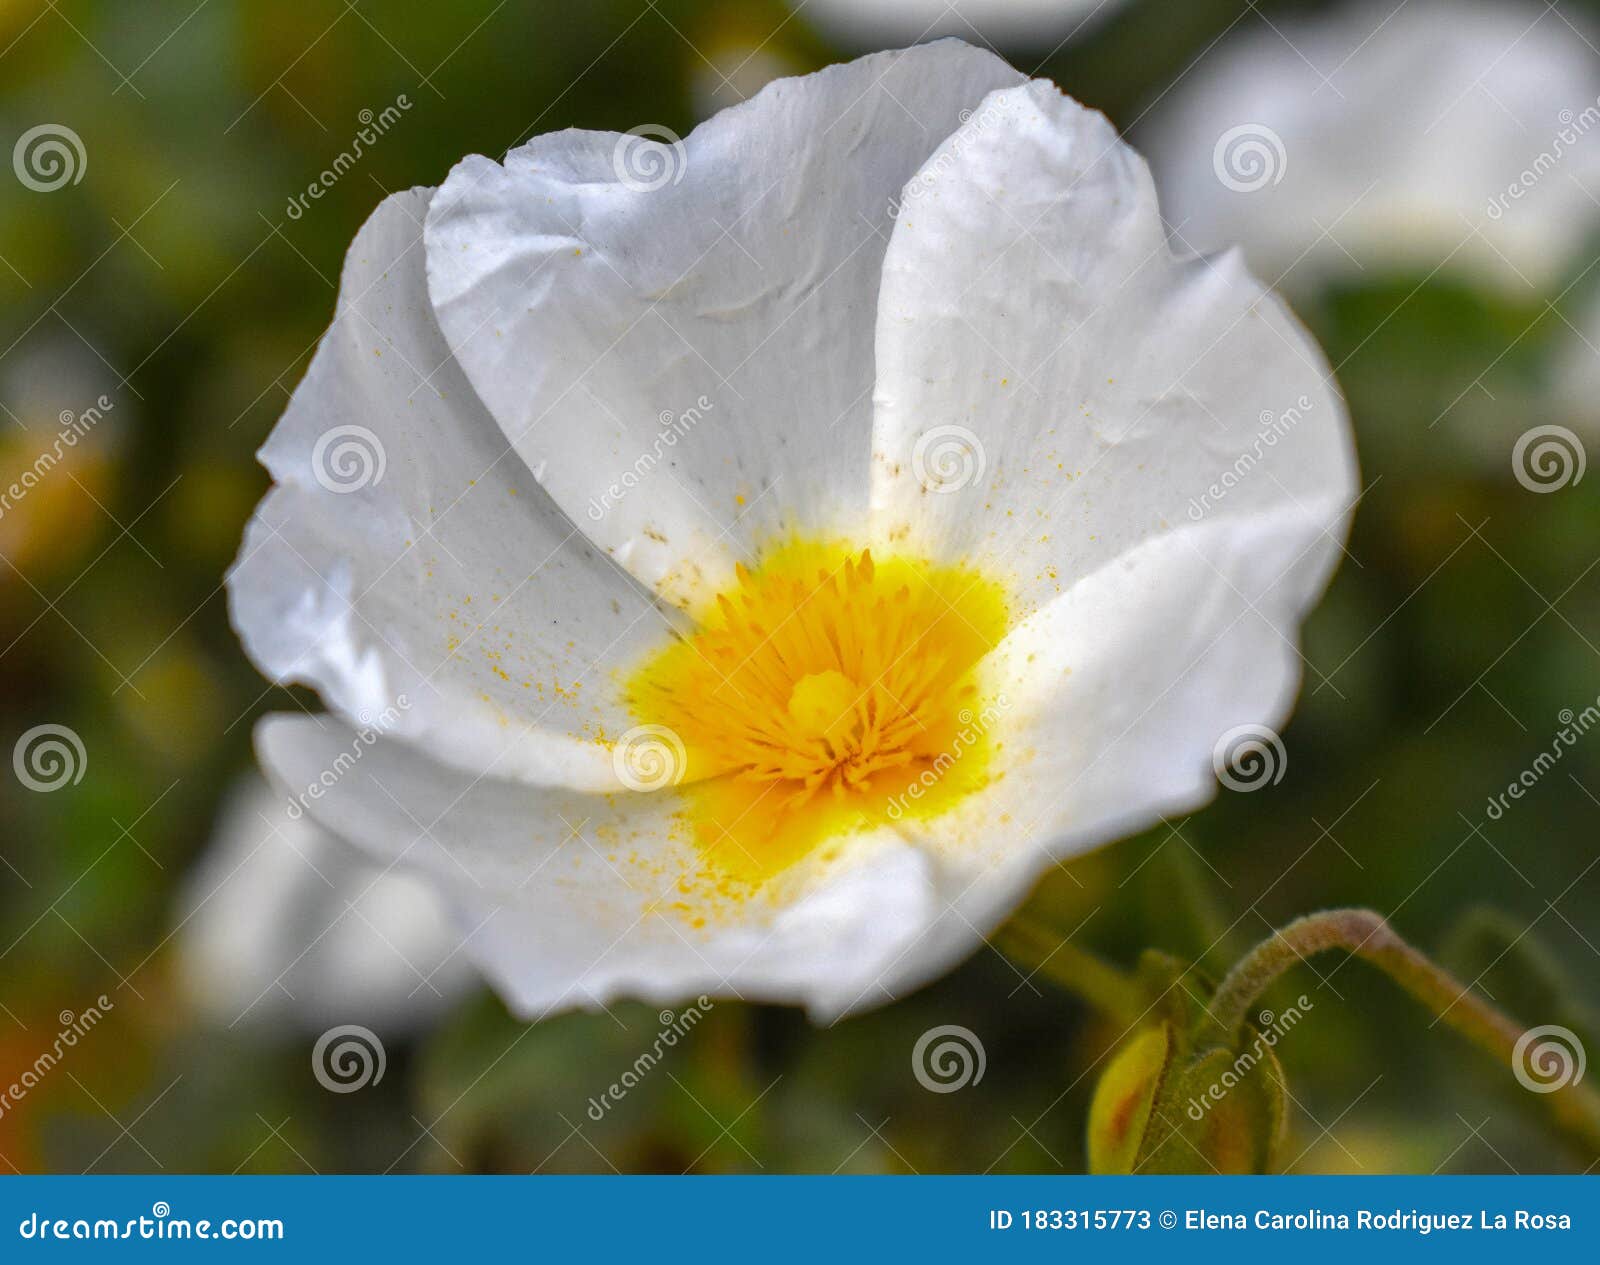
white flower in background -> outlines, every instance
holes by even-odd
[[[1215,793],[1212,746],[1232,726],[1280,723],[1298,686],[1297,624],[1337,561],[1355,474],[1345,411],[1317,347],[1236,256],[1173,258],[1146,166],[1098,115],[986,53],[950,40],[777,82],[684,138],[682,178],[646,191],[614,170],[618,135],[576,130],[539,137],[499,162],[468,157],[440,188],[393,196],[350,249],[335,322],[262,455],[277,484],[249,528],[230,585],[233,617],[248,650],[271,677],[313,684],[347,725],[402,695],[409,705],[307,808],[325,827],[431,879],[477,931],[466,948],[524,1016],[631,995],[663,1004],[697,994],[803,1002],[821,1019],[900,995],[968,954],[1054,862],[1203,803]],[[257,749],[281,784],[309,787],[352,746],[332,722],[291,716],[263,721]],[[336,495],[314,477],[318,436],[353,422],[373,429],[387,453],[384,480]],[[1198,522],[1186,507],[1227,473],[1231,482]]]
[[[239,782],[225,803],[212,843],[184,884],[177,935],[179,971],[184,992],[210,1020],[224,1026],[251,1026],[288,1020],[305,1031],[320,1031],[331,1024],[357,1022],[390,1034],[422,1025],[464,994],[477,979],[461,945],[470,928],[455,929],[431,886],[410,873],[385,871],[301,814],[291,815],[291,802],[254,775]]]
[[[1552,397],[1562,419],[1592,439],[1600,439],[1600,294],[1595,294],[1580,308],[1572,325],[1558,329]]]
[[[942,36],[997,42],[1001,45],[1050,49],[1083,34],[1124,5],[1127,0],[871,0],[790,0],[791,9],[827,34],[850,45],[861,48],[896,43],[912,43]]]
[[[1142,138],[1156,173],[1167,217],[1181,241],[1197,250],[1242,243],[1255,270],[1274,284],[1313,285],[1330,277],[1380,279],[1389,270],[1474,277],[1524,298],[1538,297],[1575,270],[1575,254],[1600,220],[1600,63],[1594,33],[1554,7],[1511,0],[1381,0],[1343,7],[1322,18],[1254,24],[1207,54],[1156,106]]]

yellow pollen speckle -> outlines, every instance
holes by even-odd
[[[715,871],[757,885],[830,840],[899,821],[937,815],[986,782],[991,744],[980,710],[973,668],[1007,631],[1007,608],[1001,587],[971,569],[811,542],[791,542],[766,551],[752,568],[738,567],[736,582],[695,614],[697,628],[651,655],[625,683],[631,709],[641,724],[666,728],[682,746],[684,807],[678,818]]]

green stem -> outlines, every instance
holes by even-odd
[[[1515,1065],[1515,1048],[1525,1029],[1400,938],[1380,915],[1370,910],[1338,908],[1297,919],[1246,954],[1224,978],[1211,1003],[1211,1015],[1228,1035],[1239,1027],[1260,995],[1273,981],[1308,956],[1331,949],[1343,949],[1381,969],[1428,1010],[1508,1067]],[[1589,1086],[1571,1083],[1544,1096],[1559,1123],[1591,1150],[1600,1153],[1600,1099]]]
[[[1142,1009],[1142,991],[1136,979],[1095,955],[1072,944],[1051,929],[1018,915],[1004,925],[990,940],[996,949],[1022,963],[1093,1006],[1125,1024],[1135,1022]]]

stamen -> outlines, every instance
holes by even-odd
[[[834,835],[940,811],[982,782],[988,742],[964,733],[963,710],[973,699],[972,670],[1006,631],[1006,611],[999,588],[972,571],[821,544],[791,543],[770,552],[755,567],[737,566],[735,589],[717,595],[694,634],[670,644],[645,664],[629,682],[629,699],[641,722],[670,728],[687,752],[688,815],[698,841],[729,868],[762,879]]]

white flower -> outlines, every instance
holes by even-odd
[[[837,38],[862,47],[948,36],[1052,49],[1087,31],[1121,7],[1127,0],[870,0],[789,0],[798,14]]]
[[[901,994],[968,954],[1054,862],[1209,800],[1214,742],[1232,727],[1281,719],[1301,674],[1295,629],[1337,560],[1355,475],[1345,411],[1319,350],[1234,255],[1177,259],[1169,253],[1148,170],[1099,114],[953,40],[872,57],[773,85],[672,145],[641,155],[625,136],[577,130],[540,137],[498,162],[468,157],[441,187],[389,198],[350,249],[335,323],[262,455],[278,485],[257,512],[230,583],[235,626],[264,672],[317,687],[337,715],[384,727],[358,736],[300,716],[266,720],[257,735],[263,761],[327,828],[432,879],[478,930],[466,948],[524,1016],[636,994],[663,1004],[701,993],[803,1002],[822,1019]],[[366,427],[383,447],[383,478],[324,479],[312,456],[324,432]]]
[[[1579,307],[1575,322],[1568,322],[1557,331],[1555,361],[1551,394],[1553,404],[1563,418],[1591,439],[1600,438],[1600,294],[1595,294]]]
[[[1156,107],[1145,142],[1163,194],[1167,217],[1181,240],[1197,250],[1242,242],[1255,269],[1275,284],[1312,285],[1331,276],[1381,278],[1386,270],[1474,277],[1525,299],[1548,289],[1572,269],[1576,252],[1600,219],[1600,66],[1594,33],[1554,6],[1481,0],[1372,0],[1323,17],[1261,25],[1211,51]]]
[[[456,931],[432,889],[412,874],[385,871],[313,823],[258,777],[251,776],[236,787],[225,804],[212,843],[184,884],[176,935],[182,988],[203,1014],[224,1027],[288,1021],[309,1032],[352,1021],[387,1033],[407,1030],[425,1023],[470,988],[476,977],[461,945],[471,928]]]

